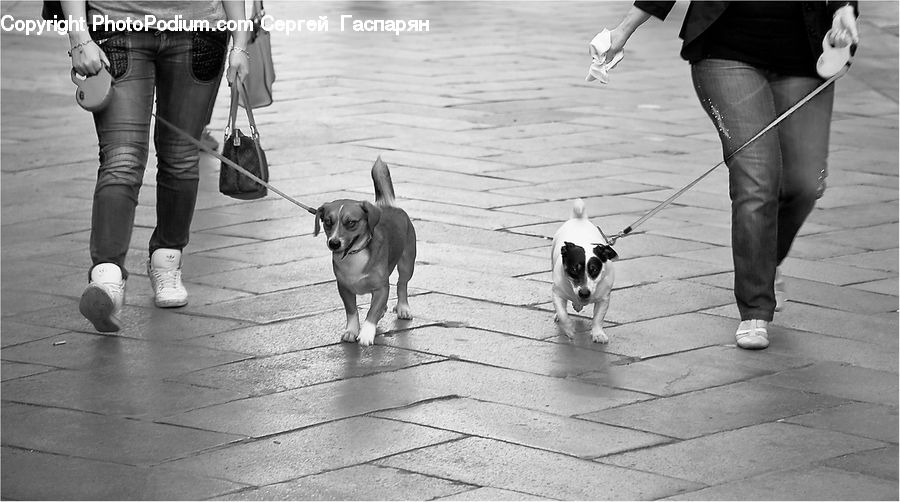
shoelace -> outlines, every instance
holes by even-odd
[[[108,293],[112,295],[119,295],[123,294],[124,290],[124,281],[119,283],[115,282],[105,282],[101,284],[107,289]]]
[[[170,289],[177,289],[181,276],[181,271],[177,269],[175,270],[162,271],[156,270],[152,270],[151,273],[153,274],[157,288],[161,290]]]

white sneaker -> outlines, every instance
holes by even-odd
[[[741,321],[735,335],[736,341],[738,346],[745,349],[765,349],[769,344],[767,329],[767,321],[755,319],[749,320]]]
[[[148,262],[148,274],[154,293],[155,306],[163,308],[181,307],[188,303],[188,294],[182,282],[181,273],[182,254],[180,250],[162,248],[155,250]]]
[[[787,299],[785,283],[780,270],[780,267],[776,267],[775,279],[774,283],[775,301],[776,299],[775,311],[779,312],[784,309]]]
[[[121,330],[121,323],[118,316],[124,304],[125,296],[125,282],[122,276],[122,272],[119,266],[111,263],[104,263],[96,265],[91,271],[89,283],[81,296],[79,307],[81,314],[92,323],[98,332],[115,332]]]

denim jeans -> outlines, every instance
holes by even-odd
[[[775,269],[787,255],[797,233],[814,206],[821,173],[826,169],[834,89],[831,85],[766,134],[728,161],[732,220],[732,243],[735,272],[734,292],[741,319],[772,320],[775,306],[774,285]],[[692,64],[692,78],[698,98],[716,127],[725,158],[823,82],[820,78],[777,74],[735,60],[707,59]]]
[[[110,61],[110,71],[114,79],[114,94],[108,106],[94,115],[100,153],[100,163],[94,196],[90,248],[93,264],[116,263],[127,274],[124,264],[132,233],[136,208],[148,156],[151,112],[156,94],[156,113],[197,138],[201,135],[216,95],[224,66],[227,38],[226,32],[172,32],[143,31],[92,34]],[[157,223],[149,243],[150,254],[158,248],[182,249],[188,244],[190,226],[197,198],[199,175],[199,152],[197,147],[166,126],[156,123],[153,136],[157,159],[157,192],[156,203]]]

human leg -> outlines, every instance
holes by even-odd
[[[110,60],[110,71],[115,81],[116,91],[106,109],[94,114],[94,118],[100,151],[100,163],[93,201],[90,247],[92,265],[89,275],[89,284],[83,292],[79,304],[79,310],[100,332],[116,332],[122,327],[119,315],[125,301],[125,283],[128,273],[124,265],[132,234],[135,211],[147,158],[150,112],[153,96],[153,68],[144,34],[96,34],[95,38]]]
[[[728,161],[729,173],[729,191],[732,202],[732,242],[735,271],[735,298],[742,320],[772,321],[775,304],[773,287],[777,254],[777,230],[778,196],[782,166],[780,144],[776,133],[768,132]],[[696,92],[703,107],[715,125],[722,144],[724,157],[728,156],[775,119],[775,105],[766,73],[746,64],[733,61],[709,59],[698,62],[691,67]]]
[[[778,132],[783,165],[778,214],[777,261],[779,265],[789,252],[794,239],[805,220],[812,210],[818,197],[819,179],[826,170],[834,92],[832,84],[779,124]],[[785,76],[773,79],[771,85],[777,111],[781,113],[798,102],[822,83],[821,79],[810,77]]]
[[[157,224],[149,243],[151,257],[147,268],[154,289],[156,305],[162,307],[178,307],[187,304],[187,292],[181,281],[182,250],[187,245],[197,195],[199,178],[199,149],[172,128],[157,122],[154,137],[157,154]],[[216,95],[223,68],[227,33],[206,33],[174,32],[161,34],[163,48],[157,61],[157,114],[198,140],[209,117],[209,109]]]
[[[124,278],[128,275],[124,263],[130,242],[135,212],[148,154],[150,115],[153,98],[154,67],[152,61],[151,48],[147,46],[146,33],[121,33],[101,40],[100,45],[111,61],[110,71],[115,79],[115,91],[108,106],[103,110],[94,114],[95,127],[98,136],[100,165],[94,193],[90,247],[93,264],[112,263],[120,267]]]

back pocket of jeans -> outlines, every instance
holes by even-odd
[[[224,65],[228,33],[224,31],[218,31],[202,32],[192,32],[191,61],[192,75],[200,82],[210,82],[218,77]]]
[[[126,74],[129,64],[129,54],[127,37],[122,34],[114,34],[106,38],[98,38],[96,41],[97,45],[101,48],[109,61],[109,71],[114,80],[118,80]]]

